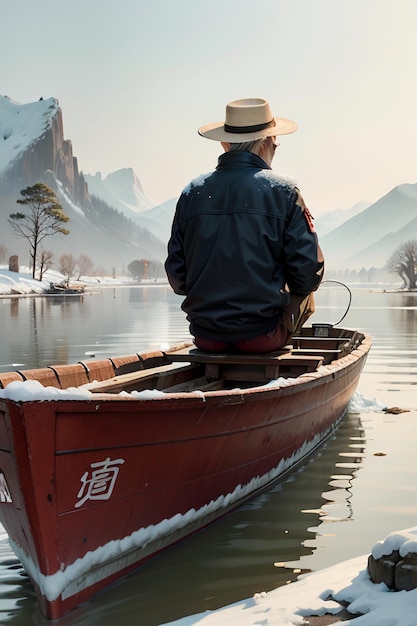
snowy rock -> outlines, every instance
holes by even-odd
[[[400,561],[400,556],[398,551],[393,551],[390,555],[381,557],[376,560],[371,554],[368,559],[368,572],[371,579],[375,584],[384,583],[390,589],[395,589],[395,572],[397,563]]]
[[[367,571],[372,582],[377,584],[384,583],[390,589],[397,591],[409,591],[417,588],[417,528],[413,528],[402,531],[392,533],[383,540],[374,545],[372,552],[368,559]]]
[[[403,560],[399,561],[395,569],[395,589],[398,591],[402,590],[409,591],[417,588],[417,553],[409,553]]]

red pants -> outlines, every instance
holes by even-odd
[[[314,313],[315,309],[314,297],[311,293],[309,296],[292,296],[289,304],[282,312],[282,321],[274,330],[267,334],[244,341],[232,342],[204,339],[200,337],[195,337],[194,341],[196,346],[203,351],[212,352],[232,352],[255,353],[264,353],[276,351],[288,343],[293,335],[297,333],[308,318]]]
[[[279,323],[276,329],[269,333],[249,340],[234,342],[230,342],[206,339],[195,337],[195,345],[201,350],[209,352],[231,352],[254,353],[264,353],[276,351],[286,344],[290,335],[286,327]]]

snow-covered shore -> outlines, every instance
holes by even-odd
[[[37,295],[41,295],[49,288],[51,283],[64,283],[66,279],[64,275],[54,270],[47,270],[44,275],[42,281],[33,279],[28,269],[23,267],[21,272],[13,272],[7,269],[0,267],[0,296]],[[98,277],[82,276],[80,280],[75,280],[71,279],[71,286],[88,288],[110,286],[137,284],[132,277],[125,276],[116,278],[110,277]]]

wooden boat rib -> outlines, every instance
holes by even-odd
[[[36,590],[41,611],[50,619],[60,617],[105,587],[142,565],[151,557],[222,516],[275,481],[322,442],[339,422],[357,385],[372,341],[366,334],[351,330],[317,325],[303,330],[289,349],[268,355],[206,354],[186,344],[164,351],[0,374],[0,504],[0,520],[9,535],[11,545],[27,571]]]

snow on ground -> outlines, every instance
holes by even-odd
[[[7,269],[0,267],[0,295],[39,294],[50,287],[50,283],[65,283],[66,277],[60,273],[54,270],[46,270],[42,281],[32,279],[30,271],[26,268],[22,268],[20,272],[12,272]],[[70,280],[71,286],[84,286],[82,287],[128,284],[134,282],[132,278],[126,277],[113,278],[111,277],[96,277],[82,276],[80,280]]]

